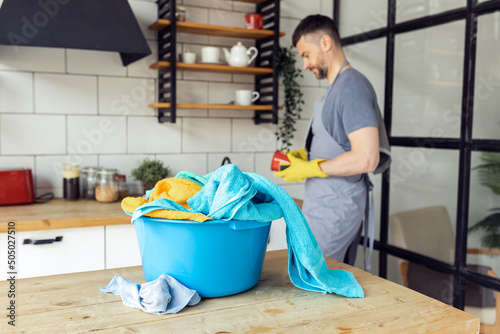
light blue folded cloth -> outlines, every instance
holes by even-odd
[[[114,276],[110,283],[104,288],[100,288],[101,291],[113,293],[120,296],[123,302],[127,306],[143,310],[145,312],[159,315],[179,312],[187,305],[191,306],[195,305],[200,301],[200,297],[197,292],[186,287],[171,276],[167,275],[162,275],[157,279],[140,285],[119,276]]]

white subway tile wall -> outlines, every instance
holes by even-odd
[[[0,163],[0,169],[33,168],[37,196],[46,192],[53,192],[57,198],[63,196],[60,172],[62,163],[77,163],[81,166],[100,166],[114,168],[125,174],[132,191],[140,192],[139,183],[133,180],[131,171],[139,161],[147,157],[161,160],[172,169],[172,176],[185,169],[203,175],[219,168],[224,157],[228,157],[244,171],[258,173],[283,186],[297,197],[303,198],[303,183],[289,185],[271,175],[270,164],[272,154],[278,146],[275,137],[276,125],[269,124],[253,125],[253,111],[179,109],[176,124],[157,122],[156,111],[146,105],[156,101],[157,70],[149,69],[149,65],[157,60],[156,33],[147,28],[157,18],[157,7],[154,1],[128,0],[153,54],[124,68],[118,53],[70,49],[0,46]],[[253,77],[244,75],[213,74],[189,72],[178,72],[178,102],[191,103],[226,103],[233,100],[236,89],[253,89]],[[211,1],[183,0],[178,2],[187,8],[187,20],[192,22],[244,27],[244,15],[254,11],[254,4],[216,0]],[[322,0],[286,0],[281,2],[281,30],[287,34],[280,42],[282,46],[291,45],[291,36],[294,28],[305,15],[320,12],[332,13],[332,1]],[[311,104],[324,94],[325,89],[310,73],[305,73],[302,82],[306,104],[294,143],[295,148],[301,147],[311,116]],[[240,40],[232,38],[212,37],[178,33],[179,54],[187,49],[196,53],[201,62],[201,47],[208,45],[229,48]],[[242,43],[247,46],[253,45],[253,41],[242,39]],[[302,61],[298,59],[297,66],[302,68]],[[221,50],[221,62],[225,58]]]

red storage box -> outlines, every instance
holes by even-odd
[[[0,205],[12,205],[34,203],[34,190],[32,174],[32,169],[21,169],[19,170],[12,170],[0,171]]]

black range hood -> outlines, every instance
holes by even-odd
[[[119,52],[124,66],[149,55],[151,51],[147,43],[127,0],[4,0],[0,10],[0,44],[9,45],[13,47],[29,46],[63,48]]]

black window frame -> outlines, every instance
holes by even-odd
[[[342,46],[348,46],[380,38],[386,38],[385,86],[384,91],[385,102],[383,113],[391,147],[422,147],[422,143],[433,142],[433,149],[444,149],[459,151],[459,172],[457,200],[456,243],[454,263],[448,263],[388,244],[390,185],[390,168],[382,176],[380,219],[380,235],[374,246],[379,252],[379,276],[387,279],[387,263],[389,255],[416,263],[445,274],[453,275],[453,307],[464,309],[466,282],[471,282],[500,292],[500,279],[478,273],[467,268],[466,258],[471,168],[471,153],[477,151],[500,152],[500,140],[482,139],[473,139],[472,134],[474,99],[474,88],[478,17],[495,12],[500,10],[500,0],[492,0],[480,3],[476,0],[464,0],[467,4],[463,7],[403,22],[396,23],[396,0],[388,0],[387,26],[385,27],[342,38]],[[465,20],[465,36],[464,51],[460,138],[442,138],[416,137],[391,136],[393,101],[395,35],[448,23],[459,20]],[[341,20],[340,13],[341,0],[333,0],[333,18],[337,24]]]

